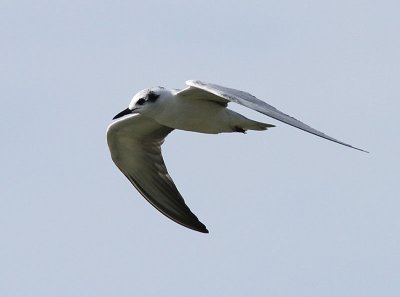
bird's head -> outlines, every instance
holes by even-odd
[[[154,109],[158,105],[160,100],[167,96],[169,92],[162,87],[154,87],[156,88],[145,89],[135,94],[132,99],[127,109],[124,110],[116,115],[113,119],[116,119],[126,115],[134,113],[138,113],[145,114]]]

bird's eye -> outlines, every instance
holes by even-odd
[[[139,105],[143,105],[144,104],[146,100],[143,98],[142,98],[138,100],[137,103]]]
[[[153,92],[149,92],[148,95],[148,100],[151,102],[155,102],[158,98],[159,97],[161,96]]]

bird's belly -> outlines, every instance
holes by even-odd
[[[227,109],[219,104],[201,101],[190,100],[189,104],[180,104],[174,107],[173,114],[170,109],[167,113],[161,113],[154,119],[159,123],[166,126],[177,129],[196,132],[214,134],[225,132],[232,132],[232,126],[230,123],[230,115]]]

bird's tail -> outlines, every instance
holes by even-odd
[[[230,116],[230,121],[231,127],[234,127],[233,131],[236,132],[240,132],[244,133],[245,131],[250,130],[261,131],[266,130],[269,128],[276,127],[273,125],[269,124],[252,120],[242,115],[231,110],[229,110]]]
[[[276,127],[273,125],[269,124],[252,120],[248,119],[249,118],[244,118],[241,122],[240,120],[240,124],[236,125],[234,131],[236,132],[240,132],[244,133],[248,130],[252,130],[259,131],[267,130],[269,128]]]
[[[269,128],[276,127],[273,125],[248,119],[246,125],[244,125],[243,129],[248,130],[254,130],[259,131],[266,130]]]

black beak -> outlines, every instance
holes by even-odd
[[[128,108],[124,110],[117,114],[113,119],[113,120],[116,119],[120,118],[121,117],[132,113],[132,110],[131,110]]]

